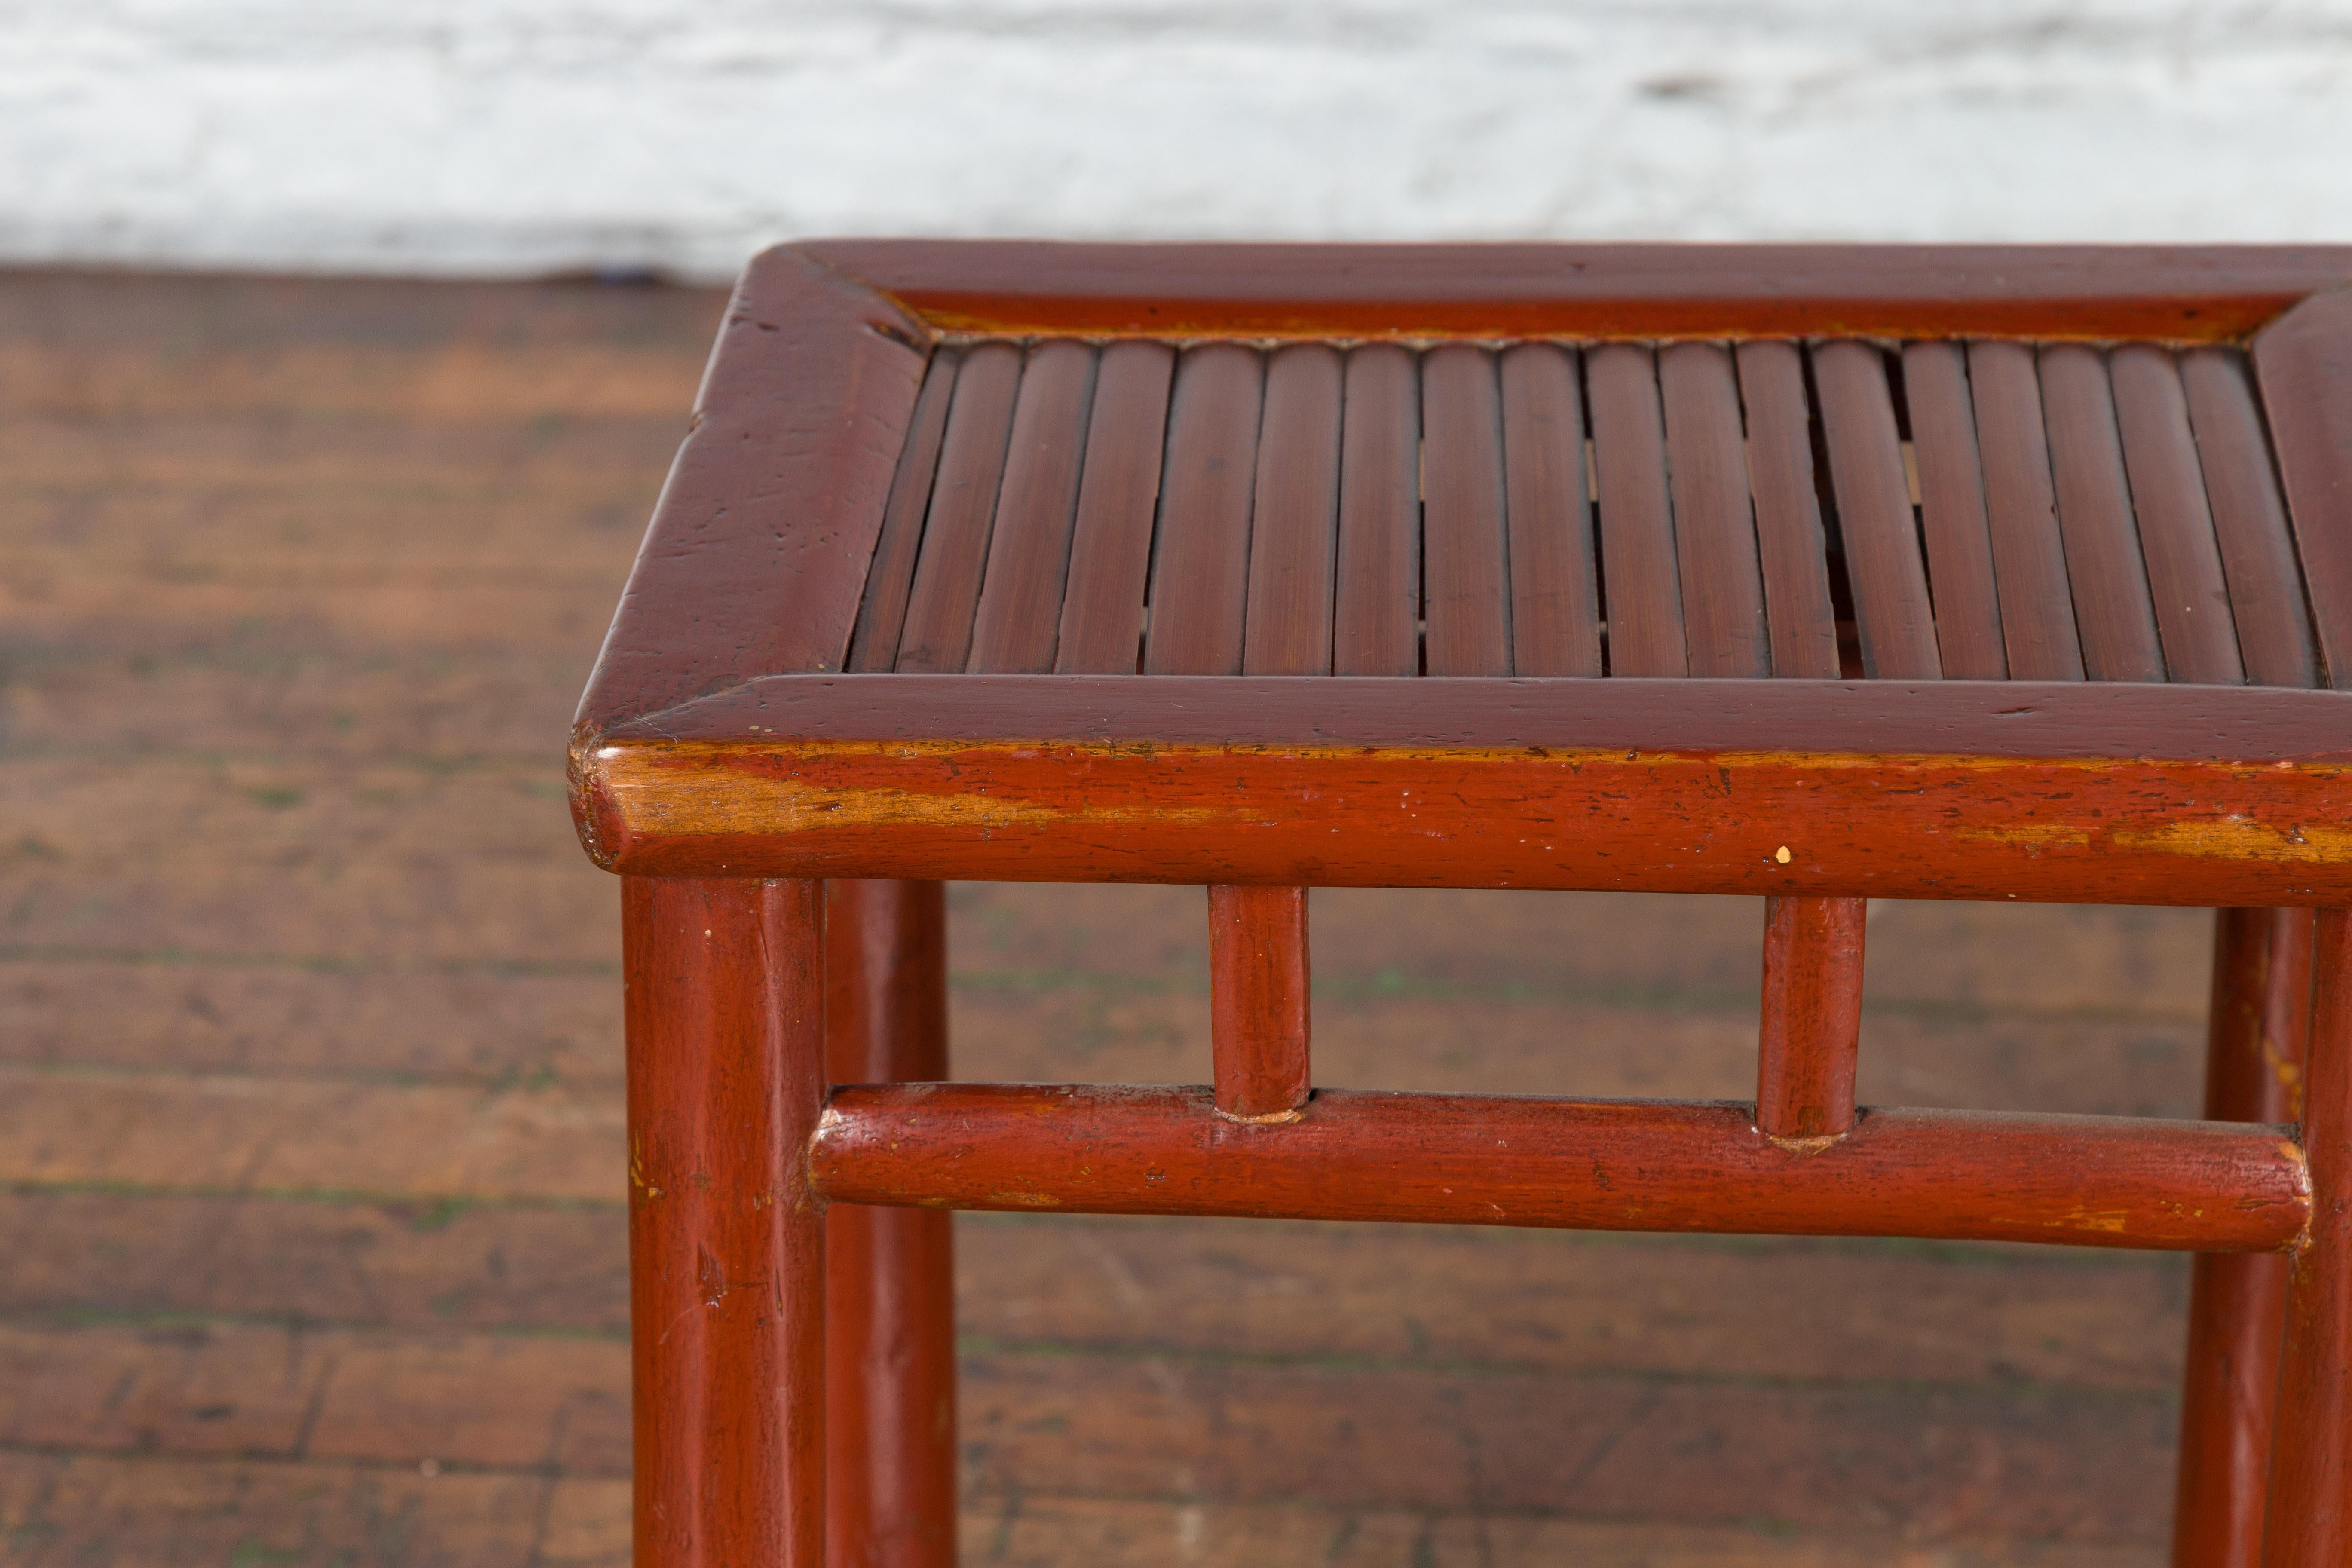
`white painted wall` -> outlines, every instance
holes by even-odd
[[[2352,239],[2352,0],[2200,5],[2110,0],[0,0],[0,258],[501,273],[608,264],[721,277],[766,239],[825,232],[1155,237],[1405,237]]]

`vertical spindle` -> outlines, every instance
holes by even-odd
[[[1245,1121],[1277,1121],[1295,1118],[1307,1102],[1310,1081],[1307,890],[1302,887],[1252,887],[1216,885],[1208,889],[1211,943],[1212,1033],[1216,1107],[1223,1114]]]
[[[1776,1139],[1806,1140],[1839,1137],[1853,1129],[1867,900],[1849,898],[1772,897],[1767,899],[1757,1113],[1757,1127]]]

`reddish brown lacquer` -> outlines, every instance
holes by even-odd
[[[1875,679],[1935,679],[1941,674],[1933,616],[1918,536],[1906,482],[1885,357],[1875,344],[1835,341],[1816,347],[1812,359],[1864,670]]]
[[[1840,673],[1836,618],[1827,571],[1826,542],[1815,479],[1808,401],[1801,351],[1791,342],[1746,342],[1738,349],[1737,362],[1746,421],[1748,476],[1771,638],[1772,673],[1785,679],[1835,679]]]
[[[1907,344],[1901,362],[1920,494],[1920,526],[1931,581],[1941,670],[1948,679],[2001,679],[2008,675],[1988,517],[1983,468],[1961,346],[1947,341]]]
[[[1505,676],[1511,671],[1509,565],[1503,512],[1504,482],[1500,389],[1491,353],[1458,343],[1438,347],[1423,357],[1423,650],[1427,673],[1436,676]]]
[[[2174,356],[2149,344],[2120,346],[2109,357],[2109,376],[2130,488],[2129,503],[2138,513],[2139,541],[2168,668],[2174,679],[2229,685],[2244,679],[2244,668],[2179,364]]]
[[[1967,366],[1980,460],[1988,525],[2009,674],[2018,680],[2067,680],[2084,678],[2083,652],[2070,590],[2067,558],[2061,542],[2043,400],[2033,350],[2025,343],[1982,340],[1969,346]]]
[[[1178,361],[1168,420],[1159,531],[1151,580],[1151,620],[1145,646],[1145,671],[1153,674],[1238,674],[1243,656],[1255,477],[1263,410],[1264,362],[1255,350],[1231,343],[1212,343],[1188,349]]]
[[[1613,677],[1680,677],[1689,673],[1681,585],[1677,573],[1666,471],[1665,436],[1654,353],[1647,346],[1607,342],[1586,354],[1586,367],[1596,461],[1595,483],[1606,572],[1607,668]]]
[[[951,1216],[934,1210],[834,1204],[826,1215],[826,1556],[829,1568],[950,1568],[955,1560],[956,1430],[953,1262]],[[938,882],[849,880],[826,885],[826,1028],[827,1075],[837,1084],[944,1079],[948,1070],[944,889]]]
[[[2302,1142],[2310,1167],[2312,1214],[2310,1239],[2294,1260],[2284,1336],[2263,1559],[2264,1568],[2333,1568],[2352,1560],[2352,910],[2328,908],[2316,913],[2313,941],[2315,988],[2303,1100]]]
[[[2278,464],[2312,601],[2322,653],[2333,685],[2352,685],[2352,534],[2340,521],[2352,500],[2352,289],[2309,298],[2259,335],[2252,354],[2265,397]]]
[[[1507,495],[1503,508],[1507,525],[1514,673],[1527,676],[1598,676],[1602,672],[1593,539],[1580,377],[1573,354],[1556,343],[1528,343],[1499,355]]]
[[[1252,673],[1319,675],[1330,673],[1333,640],[1332,605],[1340,468],[1342,359],[1337,352],[1321,344],[1298,344],[1269,356],[1252,519],[1243,668]]]
[[[905,672],[937,673],[962,670],[969,656],[993,533],[1024,372],[1024,354],[1014,344],[991,343],[976,346],[962,360],[948,419],[894,668]]]
[[[2081,339],[2236,340],[2315,290],[2340,286],[2352,273],[2345,247],[1954,246],[1558,244],[1349,246],[1256,244],[1149,245],[831,239],[768,254],[804,254],[949,330],[1028,332],[1376,336],[1580,335],[1640,338],[1827,334],[1891,337],[2011,334]]]
[[[1065,673],[1132,674],[1138,666],[1173,354],[1163,343],[1126,342],[1104,348],[1093,403],[1055,668]]]
[[[1057,626],[1064,600],[1080,481],[1080,461],[1094,389],[1096,356],[1089,345],[1048,341],[1027,354],[1003,464],[992,529],[987,539],[986,573],[974,614],[968,668],[980,670],[1046,672],[1054,669]]]
[[[863,672],[886,672],[895,668],[919,547],[930,502],[960,355],[952,349],[935,353],[927,371],[883,510],[881,525],[845,668]]]
[[[1801,1140],[1839,1137],[1853,1129],[1867,902],[1860,899],[1776,898],[1767,899],[1756,1125],[1769,1137]]]
[[[728,1568],[745,1563],[819,1568],[824,1557],[824,1222],[801,1158],[825,1099],[822,885],[809,880],[627,879],[624,883],[624,959],[626,992],[635,1556],[642,1568]]]
[[[2175,1568],[2254,1568],[2262,1550],[2263,1489],[2270,1461],[2273,1402],[2288,1268],[2285,1258],[2206,1254],[2194,1261],[2173,1551]],[[2313,914],[2308,910],[2218,910],[2204,1112],[2212,1121],[2295,1122],[2301,1112],[2299,1085],[2310,1015]]]
[[[2317,904],[2352,896],[2352,838],[2332,825],[2352,773],[2352,699],[2334,692],[2127,685],[1658,680],[1185,679],[771,677],[663,718],[660,732],[610,744],[583,766],[592,841],[619,870],[677,874],[726,866],[779,874],[1335,885],[1515,886],[1835,896],[2066,899],[2125,902]]]
[[[1422,602],[1419,375],[1414,355],[1396,344],[1376,343],[1357,347],[1347,355],[1333,673],[1347,676],[1413,676],[1420,671],[1417,624]]]
[[[2274,479],[2271,450],[2243,355],[2208,347],[2182,354],[2179,367],[2232,606],[2235,626],[2247,678],[2259,684],[2305,688],[2317,682],[2309,610],[2283,497]]]
[[[1307,1102],[1309,1087],[1309,1024],[1307,889],[1297,887],[1250,887],[1214,885],[1208,889],[1212,996],[1212,1029],[1216,1106],[1221,1114],[1247,1121],[1278,1121],[1291,1118]]]
[[[951,1207],[2016,1239],[2197,1250],[2176,1560],[2180,1568],[2352,1563],[2352,247],[1277,247],[840,241],[772,249],[749,268],[573,730],[573,809],[584,847],[625,883],[639,1563],[943,1566],[954,1551]],[[1769,901],[1757,1099],[1751,1107],[1309,1090],[1306,889],[1327,885],[1551,888],[1763,895]],[[2221,906],[2206,1121],[2000,1116],[1854,1106],[1865,899],[1895,897]],[[1213,1089],[949,1085],[946,1074],[940,879],[1191,882],[1212,889]],[[827,960],[817,878],[837,879]]]
[[[854,1088],[835,1092],[811,1152],[812,1181],[835,1200],[1007,1210],[1439,1222],[1619,1230],[1907,1236],[2132,1247],[2277,1251],[2300,1240],[2310,1211],[2301,1156],[2281,1130],[2136,1119],[1870,1110],[1827,1147],[1790,1147],[1758,1130],[1748,1105],[1318,1089],[1297,1121],[1258,1126],[1218,1115],[1207,1090],[1177,1088],[952,1084]]]

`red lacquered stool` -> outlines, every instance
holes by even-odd
[[[2198,1251],[2176,1548],[2180,1564],[2336,1568],[2352,1561],[2352,250],[1275,247],[835,243],[770,251],[749,269],[582,711],[572,752],[583,841],[625,885],[637,1558],[641,1564],[947,1564],[955,1553],[950,1207],[1434,1221],[1594,1228],[2001,1239]],[[1752,1106],[1310,1089],[1305,887],[1320,885],[1638,889],[1767,896],[1759,1091]],[[1854,1107],[1864,900],[1876,897],[2209,905],[2220,913],[2207,1116],[2200,1122]],[[941,879],[1191,882],[1210,888],[1213,1089],[948,1083]]]

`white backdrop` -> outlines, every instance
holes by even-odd
[[[722,277],[767,238],[823,233],[1278,237],[1402,237],[2352,239],[2352,0],[2197,5],[2124,0],[1658,0],[1542,5],[1516,0],[0,0],[0,258],[502,274],[602,265]]]

